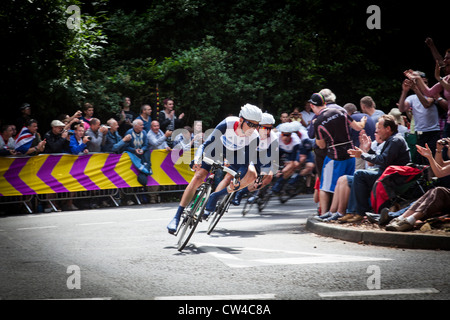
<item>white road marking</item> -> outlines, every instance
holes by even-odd
[[[140,222],[155,221],[168,221],[168,219],[166,218],[156,218],[152,219],[151,218],[147,219],[143,219],[137,220],[132,220],[135,222]],[[170,219],[169,220],[170,222]]]
[[[97,225],[112,224],[117,223],[113,221],[108,221],[110,222],[100,222],[90,223],[78,224],[75,225],[79,226],[84,226]]]
[[[69,298],[65,299],[67,298],[55,299],[43,299],[46,300],[112,300],[112,297],[95,297],[93,298]]]
[[[18,228],[15,230],[29,230],[42,229],[57,228],[57,226],[43,226],[39,227],[32,227]]]
[[[302,252],[283,250],[275,250],[258,248],[225,246],[218,246],[214,244],[202,243],[193,243],[197,248],[213,256],[226,265],[232,268],[242,268],[259,266],[278,265],[292,265],[311,264],[328,263],[351,262],[380,261],[389,261],[393,259],[360,256],[329,254],[325,254],[306,252]],[[250,252],[263,252],[262,259],[256,256]],[[249,255],[241,254],[236,254],[236,252],[242,253],[249,252]],[[266,258],[269,254],[274,258]]]
[[[433,288],[413,288],[409,289],[398,289],[376,290],[354,291],[327,292],[319,293],[318,294],[321,298],[339,297],[367,296],[388,295],[414,294],[420,294],[439,293],[439,291]]]
[[[216,295],[194,296],[163,296],[155,297],[154,300],[264,300],[275,299],[275,294],[254,294],[252,295]]]

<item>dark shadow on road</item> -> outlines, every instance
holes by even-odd
[[[188,244],[181,252],[179,251],[178,250],[176,246],[168,246],[163,248],[163,249],[174,250],[173,255],[177,256],[190,255],[197,255],[203,253],[196,247],[192,244]]]
[[[241,230],[237,231],[225,229],[221,228],[223,229],[217,228],[219,229],[215,229],[211,234],[210,237],[214,238],[223,237],[232,237],[247,238],[254,237],[260,235],[264,235],[265,233],[264,232],[256,231],[243,231]],[[197,233],[206,233],[206,231],[200,231]]]

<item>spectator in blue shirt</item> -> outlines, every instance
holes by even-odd
[[[147,133],[151,130],[151,126],[152,118],[151,119],[152,110],[151,106],[147,104],[143,104],[145,105],[142,105],[140,111],[140,115],[135,119],[139,119],[143,121],[144,129]]]
[[[119,125],[116,120],[111,118],[107,121],[107,125],[109,128],[105,138],[105,142],[102,146],[102,152],[115,153],[121,153],[123,150],[126,143],[131,140],[131,135],[126,135],[123,139],[118,132]]]
[[[163,149],[167,149],[165,150],[170,151],[171,149],[167,143],[167,138],[171,136],[172,135],[172,131],[168,130],[164,133],[163,132],[160,128],[160,126],[159,122],[155,120],[156,121],[152,121],[151,125],[151,129],[148,133],[147,136],[150,150]]]
[[[141,163],[138,167],[140,171],[150,175],[152,174],[150,158],[150,152],[148,144],[147,137],[146,133],[144,129],[143,121],[139,119],[135,119],[132,123],[133,127],[126,132],[124,136],[130,135],[131,137],[129,141],[125,143],[124,147],[124,151],[128,152],[139,158]]]
[[[73,154],[77,155],[81,153],[86,154],[90,151],[87,148],[87,143],[90,139],[90,137],[86,136],[85,135],[85,130],[83,124],[77,124],[74,130],[74,135],[71,136],[69,146],[71,155],[72,154]]]

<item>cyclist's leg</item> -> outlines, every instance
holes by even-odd
[[[211,193],[211,194],[205,207],[204,215],[203,216],[205,219],[215,210],[218,200],[228,193],[226,187],[230,182],[232,178],[232,177],[228,172],[217,186],[215,190],[215,192]]]
[[[242,199],[245,195],[254,191],[257,189],[256,183],[257,179],[255,181],[251,183],[247,186],[243,188],[236,192],[234,198],[231,202],[232,204],[236,206],[240,205],[240,203]],[[258,176],[261,171],[261,165],[259,164],[254,164],[254,168],[255,168]]]
[[[312,173],[315,168],[315,159],[314,155],[310,150],[306,155],[305,164],[304,168],[301,171],[301,175],[304,176],[305,176]]]
[[[271,190],[275,193],[279,193],[281,190],[283,186],[288,180],[298,166],[298,162],[296,161],[285,161],[284,166],[284,167],[281,172],[281,175],[277,180]]]
[[[209,171],[207,171],[207,170],[203,168],[197,171],[196,171],[192,179],[189,184],[186,188],[183,194],[179,205],[185,207],[191,200],[196,191],[200,185],[204,182],[208,175]]]
[[[218,186],[213,194],[211,194],[205,209],[205,216],[207,216],[214,210],[217,203],[220,198],[230,192],[227,187],[228,185],[232,184],[232,176],[229,174],[227,174]],[[240,184],[238,189],[233,191],[241,190],[246,187],[251,183],[257,179],[257,173],[255,168],[252,164],[248,166],[246,165],[237,166],[233,165],[230,167],[237,172],[240,172],[241,179],[240,180]]]
[[[204,181],[208,177],[209,169],[204,168],[208,168],[202,164],[202,168],[195,172],[194,176],[185,190],[176,213],[174,217],[167,226],[168,232],[172,234],[176,232],[181,216],[186,206],[188,205],[195,193],[198,188]]]
[[[288,180],[299,167],[300,166],[300,162],[298,161],[290,161],[290,162],[286,164],[282,171],[283,177],[284,180]]]
[[[262,183],[259,189],[261,189],[268,185],[272,182],[274,176],[273,172],[269,172],[269,173],[264,175],[262,182]]]
[[[258,175],[257,171],[254,165],[250,165],[246,166],[246,165],[241,166],[237,171],[241,172],[241,176],[240,183],[238,190],[240,190],[248,186],[256,180]]]

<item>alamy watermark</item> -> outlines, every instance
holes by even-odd
[[[68,28],[68,29],[77,31],[81,29],[81,12],[80,8],[76,5],[71,5],[66,9],[66,13],[72,15],[66,20],[66,24]]]
[[[237,165],[251,163],[249,162],[257,163],[263,166],[268,166],[272,164],[278,166],[280,161],[279,156],[279,149],[277,144],[272,143],[264,148],[260,148],[261,144],[257,145],[260,139],[254,139],[248,143],[246,137],[239,137],[235,134],[233,129],[228,129],[223,135],[221,131],[213,129],[209,129],[204,133],[202,143],[207,139],[214,141],[203,149],[203,155],[208,158],[219,161],[226,159],[230,165],[237,164]],[[183,150],[183,154],[180,158],[179,152],[172,152],[171,156],[173,163],[178,163],[189,164],[196,158],[189,151],[196,148],[190,144],[191,134],[188,130],[183,128],[172,131],[171,140],[177,143],[174,147],[175,151]],[[248,154],[243,151],[247,148]],[[182,141],[184,143],[178,143]]]
[[[66,285],[69,290],[77,289],[81,289],[81,271],[79,266],[75,265],[71,265],[67,267],[67,269],[66,273],[70,274],[71,275],[67,278]]]
[[[371,5],[367,8],[366,12],[367,14],[371,14],[367,20],[366,23],[367,28],[371,30],[376,29],[381,29],[381,10],[379,6],[375,5]]]
[[[366,273],[371,274],[367,279],[366,284],[368,289],[371,290],[377,290],[381,289],[381,270],[379,266],[375,265],[370,265],[367,269]]]

